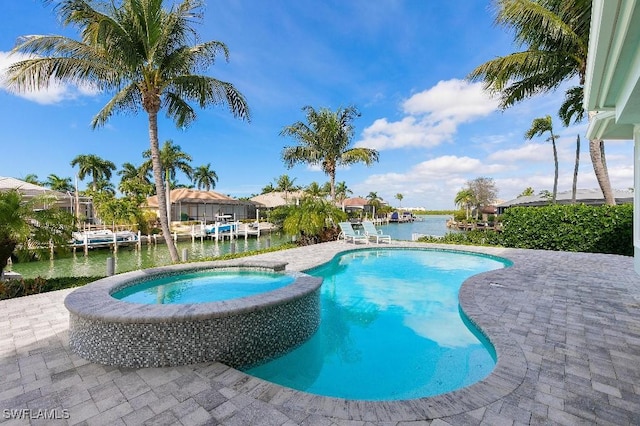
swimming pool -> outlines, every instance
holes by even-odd
[[[202,303],[236,299],[275,290],[290,284],[295,280],[294,276],[281,273],[254,270],[252,271],[238,270],[224,271],[208,270],[174,275],[163,276],[121,289],[111,295],[115,298],[129,303],[162,304],[173,304]]]
[[[337,257],[332,261],[306,272],[324,279],[321,289],[321,321],[319,329],[307,342],[285,355],[260,365],[242,370],[247,373],[281,385],[319,395],[362,400],[402,400],[437,395],[467,386],[483,379],[493,370],[496,362],[494,348],[464,316],[458,307],[458,290],[465,279],[478,273],[508,266],[510,262],[496,257],[459,252],[411,249],[375,249],[348,252]]]

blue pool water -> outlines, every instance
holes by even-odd
[[[150,304],[178,304],[210,302],[240,298],[270,291],[286,286],[294,281],[294,276],[270,272],[252,271],[203,271],[176,275],[171,275],[146,281],[123,289],[113,293],[112,297],[128,302]]]
[[[250,374],[284,386],[320,395],[363,400],[399,400],[437,395],[470,385],[486,377],[495,366],[495,353],[491,345],[464,317],[458,306],[458,289],[466,278],[481,272],[505,267],[509,262],[492,257],[454,252],[402,249],[374,249],[347,253],[307,273],[325,278],[321,290],[322,316],[320,328],[312,338],[288,354],[244,371]]]

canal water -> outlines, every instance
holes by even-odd
[[[106,259],[113,256],[115,263],[115,272],[118,273],[170,264],[170,257],[165,244],[149,245],[143,243],[140,251],[134,247],[120,247],[116,254],[106,249],[90,250],[86,257],[81,249],[74,253],[69,253],[57,256],[51,260],[15,263],[9,269],[19,273],[26,278],[34,278],[39,276],[45,278],[76,276],[106,276]],[[450,217],[445,215],[419,216],[417,221],[406,223],[393,223],[376,227],[396,240],[410,240],[413,233],[441,236],[448,232],[445,221]],[[220,256],[231,252],[231,244],[228,240],[218,242],[207,240],[201,242],[197,239],[194,243],[190,241],[178,242],[177,246],[180,256],[184,248],[188,250],[189,260],[196,261],[201,259]],[[259,238],[240,239],[234,240],[236,253],[263,249],[268,246],[274,247],[290,241],[290,237],[280,233],[273,233],[269,235],[263,235]]]

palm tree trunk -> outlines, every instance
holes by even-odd
[[[602,148],[603,140],[599,139],[594,139],[589,141],[589,150],[595,174],[604,197],[605,204],[610,205],[615,205],[616,203],[612,190],[605,163],[602,155],[603,151]]]
[[[580,137],[581,136],[577,135],[576,148],[576,157],[573,177],[572,194],[572,204],[575,204],[576,202],[577,184],[577,180],[579,168],[580,141]]]
[[[158,199],[158,205],[159,217],[164,238],[173,262],[178,262],[179,258],[178,253],[171,234],[169,226],[167,207],[166,203],[167,201],[164,189],[162,170],[160,159],[160,153],[157,134],[158,134],[157,123],[157,113],[149,112],[149,132],[151,156],[154,180],[156,188],[156,192]]]
[[[603,140],[599,139],[594,139],[589,141],[589,150],[592,163],[597,180],[603,194],[605,204],[610,205],[615,205],[616,203],[611,186],[605,162]],[[596,112],[589,112],[589,121],[591,121]]]
[[[555,170],[554,173],[554,181],[552,199],[552,204],[556,204],[557,191],[559,172],[559,167],[557,149],[555,142],[555,138],[552,134],[552,143],[554,159]]]
[[[334,204],[336,200],[335,187],[335,172],[330,175],[330,196],[333,203],[334,201]]]

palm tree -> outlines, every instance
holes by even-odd
[[[578,173],[579,169],[580,149],[580,137],[581,136],[577,135],[576,144],[576,153],[574,170],[572,186],[572,204],[576,204],[577,182]]]
[[[171,181],[176,179],[177,170],[181,171],[190,179],[192,178],[193,170],[190,164],[192,157],[183,151],[179,145],[174,144],[172,140],[166,140],[159,152],[159,160],[166,188],[168,187]],[[149,159],[140,166],[146,171],[153,171],[152,150],[147,150],[142,153],[143,158]]]
[[[269,183],[263,187],[261,191],[261,194],[265,194],[270,193],[275,191],[275,188],[272,183]]]
[[[354,192],[348,188],[345,181],[342,181],[335,184],[335,191],[336,201],[342,204],[346,198]]]
[[[469,220],[470,214],[470,207],[474,201],[474,197],[473,193],[470,188],[465,188],[457,192],[454,203],[461,208],[465,207],[466,215],[466,220]]]
[[[569,123],[572,117],[579,122],[584,115],[583,98],[591,14],[591,0],[496,0],[497,15],[495,22],[514,31],[516,42],[527,49],[491,60],[473,70],[468,77],[472,80],[483,80],[487,89],[501,94],[501,108],[507,108],[524,99],[537,94],[554,90],[562,83],[578,76],[578,85],[567,90],[565,100],[560,108],[559,115],[565,124]],[[589,149],[595,174],[607,204],[615,204],[604,156],[604,145],[602,140],[590,140]]]
[[[307,123],[297,122],[284,128],[280,134],[284,136],[291,136],[299,145],[285,147],[282,154],[283,160],[290,169],[297,163],[305,163],[311,165],[320,165],[323,172],[330,177],[330,192],[331,200],[335,202],[335,180],[336,168],[341,165],[348,165],[360,162],[370,165],[378,160],[378,153],[375,149],[363,148],[349,148],[354,131],[352,120],[360,115],[355,107],[339,108],[335,113],[324,107],[318,111],[310,106],[306,106],[302,109],[306,114]]]
[[[164,198],[164,208],[166,205],[167,216],[167,220],[169,219],[170,207],[171,203],[170,198],[170,190],[177,187],[176,176],[177,170],[181,170],[190,180],[192,175],[192,169],[189,163],[193,159],[190,155],[182,151],[179,145],[173,144],[173,140],[166,140],[158,153],[160,166],[160,171],[163,176],[164,180],[163,188],[165,192],[162,197],[156,192],[159,204],[162,198]],[[143,157],[149,159],[142,166],[145,170],[149,171],[153,170],[154,176],[155,177],[154,161],[151,148],[143,152]],[[159,189],[156,183],[156,191]]]
[[[105,160],[94,154],[82,154],[75,157],[70,163],[72,167],[79,166],[78,177],[81,181],[87,176],[92,176],[92,190],[97,192],[97,182],[101,179],[110,179],[112,175],[112,171],[117,170],[115,165],[112,161]]]
[[[72,179],[69,177],[60,177],[54,174],[50,174],[47,178],[47,180],[44,184],[53,190],[65,192],[73,192],[74,188],[72,183]]]
[[[36,174],[27,174],[23,180],[28,183],[30,183],[36,185],[41,185],[41,182],[39,182],[38,177]]]
[[[198,189],[204,188],[207,192],[215,188],[218,177],[215,171],[210,169],[211,163],[207,163],[209,164],[199,166],[193,170],[192,181]]]
[[[552,203],[556,202],[558,179],[559,170],[557,149],[556,144],[556,140],[557,136],[553,133],[552,120],[551,116],[548,115],[542,118],[537,118],[533,120],[531,128],[525,133],[525,137],[529,140],[536,136],[539,136],[549,131],[550,137],[546,140],[552,142],[555,169],[554,174],[554,182],[552,194]]]
[[[243,95],[231,84],[207,75],[193,74],[214,63],[217,55],[221,53],[228,60],[228,48],[223,42],[212,41],[189,45],[192,40],[199,40],[193,24],[202,17],[203,2],[196,0],[173,1],[171,9],[163,9],[163,0],[123,0],[115,2],[105,2],[97,0],[61,0],[56,4],[62,23],[80,28],[81,41],[62,36],[24,36],[13,51],[31,55],[31,59],[17,62],[8,69],[9,84],[18,91],[46,88],[54,77],[62,81],[91,85],[102,90],[115,92],[113,97],[98,113],[91,122],[94,128],[105,125],[114,113],[144,110],[147,114],[152,165],[159,205],[159,216],[164,237],[174,262],[180,260],[169,227],[158,140],[158,113],[163,107],[169,117],[173,119],[178,128],[185,128],[195,120],[196,114],[190,102],[195,103],[201,108],[213,105],[227,105],[234,116],[249,120],[249,110]]]
[[[367,201],[368,199],[368,204],[373,206],[372,218],[373,217],[375,217],[375,212],[381,208],[383,199],[382,198],[378,196],[377,192],[370,192],[366,197]]]
[[[317,198],[321,198],[325,197],[328,193],[325,190],[321,185],[314,181],[315,182],[311,182],[308,186],[304,188],[305,193],[309,196]]]
[[[300,186],[295,185],[294,183],[297,178],[291,179],[287,174],[283,174],[275,180],[276,185],[274,188],[275,191],[284,192],[285,196],[285,200],[289,201],[288,200],[288,193],[290,192],[299,190]]]
[[[401,209],[402,205],[403,204],[401,204],[404,197],[403,194],[399,193],[398,192],[395,196],[395,198],[399,201],[400,207]]]
[[[530,187],[525,188],[517,197],[531,196],[535,194],[535,192],[533,188],[529,186]]]
[[[118,190],[129,197],[137,198],[141,202],[153,193],[154,187],[149,178],[148,170],[146,170],[144,166],[137,167],[131,163],[125,162],[117,173],[122,178],[118,186]]]

